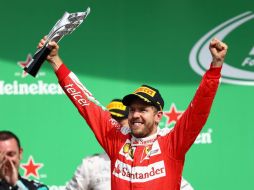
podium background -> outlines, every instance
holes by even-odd
[[[185,0],[179,1],[164,0],[152,1],[127,1],[123,0],[115,1],[111,0],[105,1],[78,0],[74,1],[61,0],[37,2],[29,0],[22,1],[3,1],[0,10],[1,21],[0,50],[0,130],[12,130],[20,137],[24,152],[22,165],[26,165],[30,157],[33,162],[30,166],[30,170],[20,169],[20,174],[30,178],[39,180],[49,185],[64,185],[70,178],[83,157],[103,151],[90,130],[75,108],[65,95],[56,93],[47,87],[57,85],[57,80],[48,63],[44,64],[37,78],[25,76],[18,62],[25,62],[28,54],[33,54],[41,37],[47,34],[56,21],[63,15],[64,11],[73,12],[83,11],[90,5],[91,12],[86,21],[72,34],[64,38],[60,43],[60,54],[66,64],[102,104],[106,105],[112,98],[120,98],[131,92],[144,83],[158,88],[165,99],[165,112],[169,112],[173,104],[179,112],[185,110],[192,98],[201,78],[191,67],[189,58],[192,48],[202,37],[214,28],[230,19],[248,11],[253,11],[254,2],[245,0],[228,1],[224,0],[215,0],[211,2],[206,2],[199,0],[189,1]],[[251,189],[254,175],[254,160],[253,97],[254,93],[252,85],[239,85],[222,83],[216,96],[209,119],[196,142],[187,154],[183,177],[197,190],[224,190]],[[253,73],[254,58],[252,50],[254,43],[253,27],[254,21],[250,20],[232,31],[223,39],[229,46],[229,51],[225,62],[239,69]],[[32,90],[27,94],[22,94],[16,89],[18,84],[29,85],[31,89],[36,89],[39,84],[44,84],[41,94],[33,94]],[[168,121],[168,117],[164,116],[160,127],[172,127],[174,123]],[[37,170],[33,167],[33,163],[40,166]],[[249,60],[248,64],[243,65],[245,59]]]

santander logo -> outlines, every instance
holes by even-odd
[[[164,161],[160,161],[149,165],[147,166],[141,166],[133,167],[127,164],[122,162],[119,160],[117,160],[115,164],[115,167],[113,171],[113,175],[114,175],[117,177],[127,181],[132,181],[132,183],[143,182],[151,181],[152,180],[166,176],[166,172],[165,168]]]
[[[192,68],[198,75],[203,75],[210,65],[211,59],[209,48],[209,44],[212,39],[216,37],[223,41],[227,36],[237,29],[241,27],[248,22],[252,21],[254,18],[254,13],[250,11],[244,13],[230,19],[224,22],[210,31],[206,34],[199,40],[197,42],[192,49],[189,56],[189,61]],[[253,48],[250,52],[246,52],[247,55],[249,53],[248,57],[244,59],[243,63],[239,63],[240,67],[233,66],[232,62],[224,63],[222,71],[222,76],[221,81],[225,83],[233,84],[238,85],[247,85],[254,86],[254,71],[246,69],[246,65],[250,66],[254,66],[254,60],[252,65],[252,60],[251,55],[253,57],[252,52],[253,54]],[[235,39],[238,41],[246,39],[244,35],[240,38]],[[229,50],[230,52],[230,45]]]

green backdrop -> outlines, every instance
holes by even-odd
[[[58,89],[56,77],[49,65],[44,64],[37,78],[26,76],[20,65],[26,61],[28,55],[34,53],[38,42],[42,36],[46,35],[58,19],[62,16],[65,11],[72,12],[83,11],[90,5],[91,12],[86,21],[72,34],[64,38],[60,43],[60,54],[66,64],[101,103],[105,105],[112,99],[121,97],[145,83],[158,88],[165,99],[165,115],[161,123],[161,127],[171,127],[175,124],[167,114],[174,105],[178,111],[184,111],[192,98],[199,83],[201,75],[211,60],[207,51],[207,44],[212,36],[217,36],[228,44],[229,48],[221,84],[215,99],[210,116],[204,128],[187,155],[183,176],[198,190],[223,190],[252,189],[254,165],[253,145],[254,145],[253,113],[254,49],[253,21],[254,1],[236,0],[232,1],[218,0],[206,2],[199,0],[190,1],[186,0],[173,1],[167,0],[148,1],[142,0],[136,1],[117,0],[99,1],[85,0],[81,1],[53,0],[35,1],[29,0],[15,1],[2,1],[0,8],[1,23],[0,48],[0,112],[1,122],[0,129],[10,130],[14,132],[20,137],[24,152],[20,174],[30,178],[39,180],[49,185],[63,185],[69,180],[83,157],[103,151],[85,122],[65,95]],[[29,165],[28,169],[24,169],[25,165]]]

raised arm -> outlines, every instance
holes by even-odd
[[[210,44],[209,48],[212,56],[212,64],[211,62],[212,67],[222,67],[223,63],[224,63],[224,59],[226,55],[228,47],[226,44],[215,38],[210,42]]]
[[[186,153],[193,143],[205,124],[209,115],[212,104],[219,84],[219,80],[221,75],[220,73],[224,60],[228,48],[226,44],[222,42],[217,39],[213,39],[210,44],[209,48],[212,56],[212,62],[209,70],[205,73],[193,99],[187,109],[184,113],[180,119],[176,124],[170,136],[169,144],[171,153],[175,158],[180,159],[184,159]]]
[[[51,41],[50,40],[49,45],[51,49],[51,50],[50,54],[47,57],[47,61],[50,63],[54,70],[55,71],[57,71],[63,63],[58,53],[59,47],[57,43],[53,41]],[[44,36],[44,38],[40,40],[39,44],[38,44],[37,48],[39,48],[43,47],[46,41],[47,37],[48,36]]]
[[[94,133],[98,141],[108,154],[109,156],[113,146],[109,146],[109,141],[113,141],[114,139],[111,133],[117,132],[114,130],[120,128],[119,124],[111,118],[110,114],[93,96],[79,80],[74,73],[71,72],[63,63],[58,53],[60,47],[54,42],[49,42],[49,46],[51,47],[51,52],[47,57],[47,61],[51,64],[58,78],[59,83],[66,94],[78,110],[87,123]],[[46,36],[38,43],[38,48],[42,48],[46,41]]]

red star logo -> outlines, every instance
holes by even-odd
[[[167,119],[168,117],[166,125],[170,125],[172,123],[176,123],[180,118],[183,112],[184,111],[181,111],[177,110],[175,104],[173,103],[170,108],[168,112],[165,112],[163,113],[165,117],[166,115]]]
[[[19,61],[18,64],[21,68],[25,68],[30,62],[32,59],[32,58],[31,54],[28,54],[26,61]],[[23,70],[22,77],[25,77],[29,74],[28,73]]]
[[[25,172],[24,176],[27,177],[32,176],[38,179],[39,179],[39,177],[38,170],[44,165],[41,163],[35,163],[33,158],[34,157],[30,156],[26,164],[21,164],[21,166],[25,171]]]

